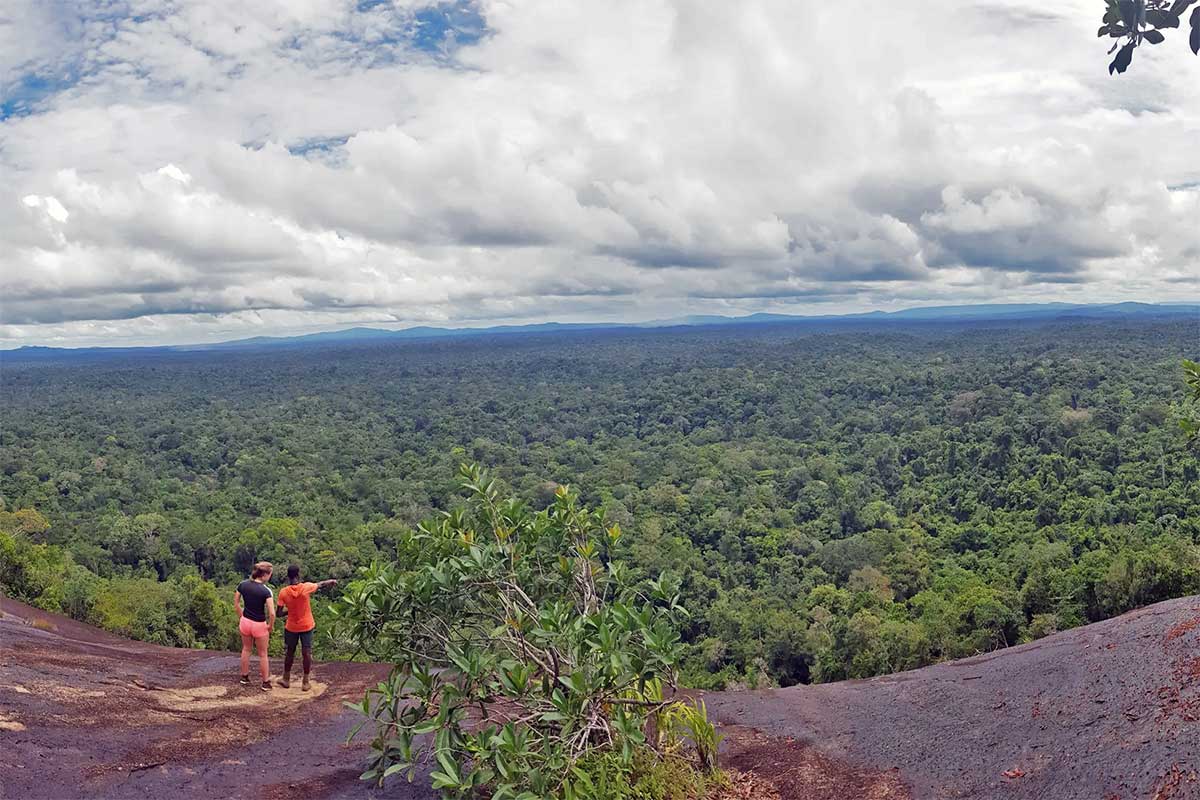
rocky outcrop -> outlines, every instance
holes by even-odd
[[[953,798],[1036,800],[1164,800],[1200,797],[1200,599],[1187,597],[995,653],[870,680],[756,692],[707,693],[703,698],[726,734],[724,763],[755,776],[784,798],[811,800],[939,800]],[[366,744],[345,744],[358,715],[345,707],[386,674],[383,665],[318,664],[314,692],[302,693],[296,685],[267,694],[237,685],[237,655],[173,649],[128,641],[70,620],[0,598],[0,798],[138,797],[189,796],[232,798],[429,798],[428,783],[396,781],[381,791],[358,781]]]

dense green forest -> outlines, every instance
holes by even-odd
[[[687,608],[685,682],[695,686],[787,684],[874,675],[1010,645],[1168,597],[1200,591],[1200,483],[1195,449],[1173,420],[1186,393],[1179,363],[1200,349],[1195,321],[830,327],[788,325],[496,336],[440,341],[227,351],[121,353],[51,358],[4,354],[0,453],[0,590],[138,638],[221,648],[236,639],[231,590],[255,560],[302,561],[310,576],[346,578],[373,561],[390,559],[403,532],[431,513],[460,505],[459,464],[478,462],[536,509],[549,505],[559,484],[570,484],[626,532],[610,555],[643,574],[679,571]],[[326,656],[345,652],[336,635],[318,642]]]

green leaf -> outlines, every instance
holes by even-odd
[[[451,754],[445,750],[439,750],[436,754],[436,759],[446,773],[453,777],[455,784],[459,783],[459,765]]]
[[[436,789],[453,788],[458,788],[460,784],[456,777],[451,776],[442,772],[434,771],[430,775],[432,782],[432,788]]]
[[[419,735],[431,733],[439,729],[442,723],[438,719],[434,718],[435,719],[430,719],[413,726],[412,733]]]

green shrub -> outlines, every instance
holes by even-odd
[[[58,547],[42,544],[33,544],[21,531],[0,531],[0,591],[14,598],[48,611],[62,611],[63,581],[70,560],[68,555]]]
[[[164,645],[176,644],[178,637],[172,630],[172,620],[168,618],[167,608],[171,598],[171,588],[147,577],[108,580],[96,596],[94,610],[96,621],[100,627],[126,637]]]
[[[718,766],[718,748],[723,737],[718,733],[715,726],[708,718],[706,706],[702,699],[691,702],[679,702],[672,704],[667,713],[671,714],[678,720],[678,724],[684,729],[694,748],[699,768],[706,774],[716,773]]]
[[[688,759],[678,754],[655,754],[648,750],[638,750],[629,762],[623,761],[618,753],[613,751],[592,753],[579,760],[572,770],[573,778],[569,792],[564,795],[569,800],[693,800],[707,796],[712,788],[723,784],[724,780],[720,774],[705,775]]]
[[[33,543],[29,537],[45,531],[42,515],[24,510],[0,515],[0,592],[46,611],[58,612],[127,637],[171,646],[237,649],[239,642],[233,605],[213,584],[193,574],[161,582],[152,578],[103,578],[75,562],[69,553],[58,546]]]
[[[662,684],[674,685],[681,648],[676,626],[685,613],[678,603],[679,580],[668,575],[640,583],[606,554],[621,535],[618,526],[605,527],[602,514],[579,507],[575,494],[559,486],[552,506],[535,514],[517,500],[502,500],[494,484],[475,467],[463,467],[461,474],[470,499],[468,508],[449,512],[399,539],[396,564],[374,566],[348,588],[336,617],[344,635],[369,657],[395,663],[392,674],[358,706],[375,728],[372,757],[363,779],[381,781],[392,774],[411,771],[425,749],[434,757],[433,787],[447,797],[467,797],[484,788],[495,798],[597,798],[610,796],[621,775],[657,773],[639,765],[662,760],[645,739],[648,723],[671,704],[662,699]],[[416,740],[420,734],[433,734],[427,744]]]

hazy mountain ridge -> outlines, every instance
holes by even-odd
[[[28,346],[2,351],[13,355],[53,357],[60,354],[167,352],[206,351],[228,349],[251,349],[349,343],[571,332],[750,325],[812,325],[1011,321],[1040,321],[1193,316],[1200,324],[1200,303],[1161,304],[1122,302],[1107,304],[996,304],[920,307],[891,312],[875,311],[851,314],[809,316],[763,313],[734,317],[714,315],[697,315],[635,323],[573,323],[551,322],[520,325],[502,325],[479,328],[423,326],[394,330],[364,326],[292,336],[263,336],[212,343],[152,346],[71,348],[43,346]]]

